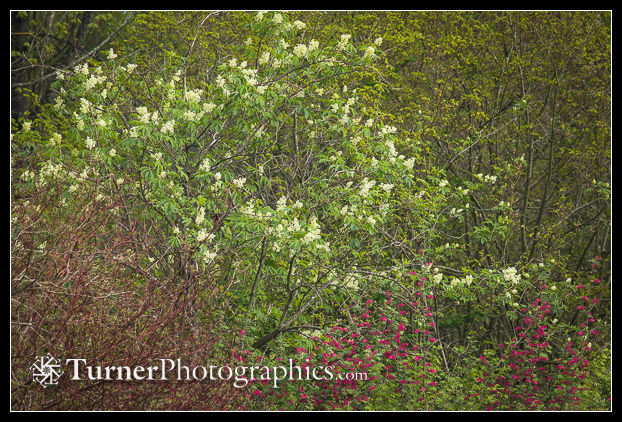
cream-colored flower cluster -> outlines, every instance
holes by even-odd
[[[171,134],[171,136],[174,132],[174,130],[175,120],[170,120],[163,124],[160,130],[160,132],[164,133],[165,134]]]
[[[308,48],[307,47],[305,44],[299,44],[295,46],[292,52],[295,56],[300,58],[304,57],[307,53]]]
[[[517,271],[515,267],[510,267],[504,270],[503,269],[502,274],[505,280],[508,281],[512,282],[513,284],[517,284],[520,282],[521,276]]]
[[[372,59],[376,57],[375,50],[376,49],[372,46],[368,46],[365,51],[364,54],[363,58],[366,59]]]
[[[340,39],[336,46],[337,50],[345,50],[348,44],[351,37],[351,35],[349,34],[342,34],[340,37]]]
[[[359,193],[361,197],[366,198],[369,194],[371,189],[375,186],[376,182],[373,180],[370,181],[366,176],[362,181],[360,187]]]
[[[317,218],[313,217],[310,222],[310,229],[308,233],[303,237],[302,241],[306,244],[314,242],[317,240],[321,239],[321,234],[320,236],[321,231],[317,223]]]
[[[191,90],[186,93],[186,98],[192,103],[198,104],[201,100],[201,91],[197,89],[195,90]]]
[[[495,184],[497,180],[497,176],[493,175],[484,175],[481,173],[479,173],[475,175],[475,177],[486,182],[493,184]]]

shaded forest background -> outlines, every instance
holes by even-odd
[[[285,12],[289,19],[304,22],[306,39],[316,39],[323,47],[349,32],[353,45],[366,45],[381,37],[383,56],[370,69],[340,75],[339,83],[355,90],[369,118],[409,134],[399,146],[400,151],[418,150],[417,172],[438,175],[453,185],[468,186],[496,174],[490,189],[469,188],[463,195],[470,207],[448,201],[442,215],[461,213],[460,219],[448,218],[420,227],[410,223],[413,191],[397,199],[404,207],[396,211],[395,225],[383,235],[388,247],[357,257],[386,263],[388,258],[408,263],[399,275],[391,265],[388,276],[398,281],[408,270],[418,270],[421,250],[446,277],[464,277],[465,271],[484,275],[487,269],[518,268],[523,274],[540,263],[547,263],[545,287],[569,282],[594,285],[588,297],[596,299],[588,315],[602,322],[600,340],[591,340],[598,375],[592,406],[600,407],[606,392],[611,306],[611,12],[334,12]],[[212,85],[220,65],[242,54],[256,15],[250,12],[118,12],[40,11],[11,13],[11,116],[13,133],[26,121],[44,119],[59,95],[59,71],[70,71],[83,64],[104,62],[111,47],[124,63],[134,63],[145,84],[155,83],[155,74],[174,63],[183,63],[183,84]],[[214,339],[211,346],[180,342],[163,350],[229,359],[239,350],[253,348],[267,353],[291,349],[298,327],[328,328],[336,321],[348,321],[346,299],[304,305],[310,296],[297,297],[299,290],[289,288],[292,263],[267,262],[265,244],[259,243],[242,257],[230,254],[208,281],[215,286],[228,286],[211,299],[224,306],[200,323],[193,313],[193,336],[216,330],[232,334],[244,329],[247,337],[231,349],[228,340]],[[34,387],[15,380],[21,367],[22,375],[40,342],[22,323],[50,330],[65,341],[65,351],[76,347],[76,339],[92,330],[101,330],[89,343],[106,342],[112,332],[122,337],[126,324],[98,326],[98,318],[107,318],[104,310],[68,339],[69,328],[53,329],[58,317],[38,320],[29,312],[58,303],[49,292],[44,295],[26,280],[60,277],[58,272],[67,259],[59,242],[57,251],[36,262],[33,253],[14,252],[12,263],[14,385],[13,397],[17,407],[63,408],[136,406],[142,393],[154,407],[198,408],[203,393],[199,387],[170,387],[168,400],[146,390],[111,402],[104,387],[94,396],[67,387],[67,393],[54,393],[39,402],[33,396]],[[450,298],[435,304],[437,337],[444,339],[438,366],[457,378],[467,353],[479,357],[489,346],[509,339],[511,305],[491,305],[494,297],[504,294],[492,291],[465,301]],[[25,169],[35,169],[41,161],[38,146],[12,142],[12,201],[15,205],[41,196],[42,206],[54,201],[19,185],[15,180]],[[556,297],[562,309],[556,318],[570,330],[582,323],[582,293],[573,286]],[[289,167],[277,160],[283,166],[267,176],[294,185],[303,167]],[[239,406],[220,402],[229,391],[224,386],[201,400],[209,408]],[[45,217],[59,240],[76,232],[68,218],[62,224]],[[112,248],[138,248],[146,239],[121,230],[117,238],[127,237],[127,244],[106,244]],[[118,263],[98,274],[115,290],[114,276],[131,269]],[[92,303],[60,305],[60,309],[78,319]],[[240,284],[232,284],[232,264],[236,260],[248,263]],[[309,145],[285,145],[278,153],[299,158]],[[148,101],[146,91],[129,86],[135,99],[125,105],[136,107]],[[374,407],[394,409],[400,393],[394,393]],[[172,316],[166,329],[173,333],[189,322]],[[268,282],[278,274],[287,279],[287,287],[279,290]],[[282,133],[294,134],[299,121],[283,121]],[[245,397],[238,398],[249,408],[271,408]],[[110,223],[104,216],[91,215],[93,227]],[[154,298],[149,306],[166,306],[166,296]],[[373,295],[382,289],[371,283],[364,291]],[[136,356],[153,356],[137,345]],[[284,309],[283,314],[268,316],[274,307]],[[365,303],[363,292],[354,302]],[[96,260],[96,248],[87,255]],[[17,277],[32,272],[30,278]]]

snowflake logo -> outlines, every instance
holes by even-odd
[[[30,369],[33,374],[33,380],[40,383],[44,388],[50,385],[57,385],[59,377],[63,374],[63,372],[60,367],[60,360],[56,359],[49,353],[44,356],[37,357],[35,362],[31,365]]]

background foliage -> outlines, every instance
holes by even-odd
[[[90,12],[11,12],[11,169],[12,409],[506,410],[604,410],[610,407],[611,233],[611,13],[605,12]],[[168,355],[196,364],[273,363],[295,357],[309,365],[332,364],[342,372],[366,372],[373,378],[367,381],[287,384],[276,390],[257,381],[240,390],[227,384],[169,383],[162,385],[64,381],[43,392],[28,374],[33,357],[47,352],[62,357],[80,356],[97,363],[136,365]]]

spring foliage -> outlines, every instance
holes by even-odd
[[[214,13],[138,13],[119,44],[112,42],[87,60],[54,71],[54,100],[46,103],[25,89],[32,111],[12,119],[12,301],[13,407],[42,409],[477,410],[603,410],[609,408],[609,133],[607,89],[594,99],[589,84],[579,85],[579,78],[588,74],[598,86],[607,87],[609,52],[600,35],[609,33],[608,20],[596,13],[450,13]],[[84,356],[104,364],[134,364],[171,355],[199,363],[280,362],[293,357],[306,365],[332,365],[339,373],[366,372],[368,379],[284,383],[279,390],[257,380],[241,390],[228,384],[172,383],[163,385],[103,383],[84,386],[66,380],[43,394],[27,379],[31,358],[44,351],[64,357]],[[558,42],[572,32],[587,32],[594,49]]]

